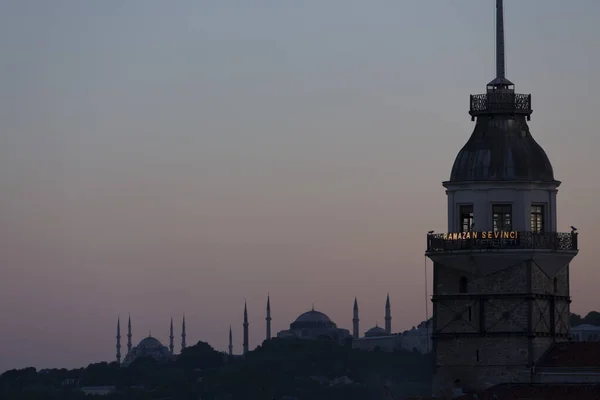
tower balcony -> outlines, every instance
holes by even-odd
[[[573,259],[578,252],[578,233],[574,231],[569,233],[551,232],[511,231],[493,232],[428,233],[427,238],[427,245],[426,256],[436,263],[478,276],[485,276],[524,262],[533,261],[549,276],[553,276]]]
[[[468,232],[446,233],[431,233],[427,235],[427,253],[473,250],[485,251],[504,250],[541,250],[564,251],[578,251],[578,246],[577,233],[573,231],[569,233],[551,232],[509,231],[501,231],[497,232]]]
[[[531,94],[518,94],[511,91],[490,91],[485,94],[470,95],[470,109],[469,113],[473,120],[476,116],[496,114],[521,114],[526,116],[529,121],[532,112],[531,103]]]

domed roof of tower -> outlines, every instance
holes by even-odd
[[[524,116],[494,116],[496,117],[478,118],[474,131],[469,140],[457,155],[452,169],[450,178],[450,182],[479,181],[522,181],[555,182],[552,166],[544,150],[532,137]]]

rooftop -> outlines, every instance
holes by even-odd
[[[557,344],[549,351],[537,365],[540,368],[600,368],[600,342],[567,342]]]
[[[467,394],[456,398],[455,400],[518,400],[531,399],[535,400],[539,399],[548,400],[598,400],[600,397],[600,384],[525,384],[521,385],[517,384],[504,384],[495,386],[480,394]]]

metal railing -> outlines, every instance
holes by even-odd
[[[578,250],[578,233],[574,232],[567,233],[551,232],[512,231],[510,232],[473,232],[451,233],[432,233],[427,235],[427,252],[442,252],[464,250],[490,250],[513,249],[536,249],[562,251],[574,251]]]
[[[470,112],[471,116],[490,113],[512,113],[529,115],[532,113],[531,104],[531,94],[523,94],[500,92],[490,92],[485,94],[470,95]]]

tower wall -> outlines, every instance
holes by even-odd
[[[532,366],[554,343],[568,339],[569,293],[569,269],[566,265],[553,277],[549,276],[533,261],[526,261],[489,275],[465,275],[465,272],[439,263],[434,263],[433,331],[435,360],[436,364],[433,387],[434,395],[443,395],[457,379],[463,389],[482,390],[495,384],[513,382],[530,382],[532,378]],[[464,276],[468,279],[467,293],[459,293]]]
[[[556,184],[542,183],[495,183],[482,182],[482,183],[469,183],[468,185],[446,184],[448,205],[448,232],[457,232],[461,231],[460,209],[461,205],[473,205],[473,211],[475,225],[473,231],[493,231],[492,214],[492,204],[508,204],[512,206],[512,222],[513,230],[520,231],[531,231],[531,205],[542,205],[544,209],[544,219],[545,231],[556,232],[556,197],[558,182]]]

